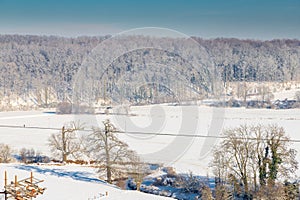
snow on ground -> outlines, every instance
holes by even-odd
[[[277,99],[281,100],[290,99],[288,100],[296,99],[296,93],[299,92],[300,92],[300,89],[291,89],[289,90],[282,91],[280,92],[275,92],[274,94],[274,98],[272,99],[277,100]]]
[[[39,185],[42,187],[46,187],[44,194],[37,197],[40,200],[93,200],[126,200],[141,199],[150,200],[169,199],[171,198],[157,196],[135,191],[127,191],[119,189],[116,187],[105,182],[95,178],[95,174],[91,168],[74,166],[70,165],[64,166],[52,166],[30,165],[4,164],[0,164],[0,178],[4,177],[4,171],[7,171],[8,175],[8,180],[14,180],[14,176],[18,174],[18,180],[30,177],[30,172],[32,171],[35,178],[43,180],[45,181]],[[4,180],[0,182],[0,188],[2,189],[4,185]]]
[[[49,136],[53,133],[57,133],[57,130],[31,129],[26,127],[39,127],[56,128],[60,129],[65,123],[74,120],[80,120],[89,130],[91,126],[102,125],[102,121],[108,118],[121,130],[128,132],[163,133],[175,134],[194,134],[206,136],[211,129],[221,123],[220,127],[223,128],[235,127],[241,124],[251,124],[255,123],[270,124],[278,123],[279,125],[284,127],[289,136],[293,139],[300,140],[300,135],[298,132],[300,121],[300,109],[280,110],[233,108],[222,109],[203,106],[180,106],[155,105],[149,106],[132,107],[130,113],[135,115],[126,116],[124,115],[81,115],[77,116],[69,115],[57,115],[40,111],[16,112],[4,112],[0,113],[0,125],[12,125],[25,126],[25,128],[10,128],[0,127],[0,143],[7,143],[15,149],[21,149],[22,147],[33,148],[47,155],[51,155],[47,145]],[[162,163],[175,167],[178,170],[185,172],[191,170],[202,175],[206,175],[207,166],[211,158],[209,151],[218,141],[202,138],[162,136],[158,134],[133,134],[119,133],[118,136],[129,144],[131,148],[135,150],[148,161]],[[295,142],[293,147],[300,151],[300,144]],[[300,162],[300,153],[297,158]],[[81,134],[87,134],[86,131]]]
[[[0,127],[0,143],[4,143],[8,144],[15,149],[21,149],[22,147],[33,148],[47,155],[51,155],[47,145],[49,136],[53,133],[59,132],[57,130],[31,129],[26,127],[39,127],[56,128],[60,129],[65,123],[74,120],[80,120],[89,130],[91,126],[103,125],[100,122],[108,118],[116,125],[118,129],[127,133],[118,133],[118,137],[128,143],[130,147],[138,152],[146,161],[160,163],[174,167],[177,172],[184,172],[193,171],[193,173],[206,176],[207,174],[212,175],[208,169],[208,164],[211,159],[210,149],[217,144],[218,140],[201,137],[188,137],[159,135],[159,133],[178,134],[182,135],[187,134],[191,135],[195,134],[205,136],[212,133],[208,133],[218,126],[222,129],[231,127],[235,127],[241,124],[277,124],[284,127],[291,139],[296,140],[300,140],[300,134],[298,133],[300,126],[300,109],[280,110],[233,108],[215,108],[203,106],[181,106],[154,105],[148,106],[131,107],[129,113],[133,115],[57,115],[50,113],[39,111],[17,112],[4,112],[0,113],[0,125],[11,125],[26,126],[23,128],[14,128]],[[92,189],[90,194],[97,194],[103,190],[96,190],[100,185],[89,182],[84,182],[84,184],[91,185]],[[74,184],[74,189],[82,187],[73,179],[68,179],[71,185]],[[58,180],[66,177],[57,178],[44,173],[42,177]],[[300,152],[300,147],[299,143],[292,143],[292,147],[296,149]],[[12,167],[8,167],[14,172],[19,169]],[[300,153],[297,153],[297,159],[300,163]],[[138,132],[142,132],[147,134],[138,134]],[[89,132],[83,132],[80,134],[86,134]],[[60,188],[56,184],[54,187]],[[300,175],[299,169],[297,174]]]

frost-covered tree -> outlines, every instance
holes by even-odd
[[[207,186],[205,184],[203,187],[202,185],[201,192],[201,199],[204,200],[212,200],[214,199],[212,193],[211,189]]]
[[[226,93],[232,82],[240,83],[239,91],[241,98],[245,100],[247,96],[248,83],[254,81],[263,83],[267,81],[285,83],[292,81],[300,81],[300,51],[299,40],[290,40],[286,39],[267,41],[228,39],[223,38],[206,40],[196,37],[187,40],[178,38],[154,38],[143,36],[127,36],[113,43],[114,38],[105,41],[108,37],[88,37],[70,38],[38,36],[0,35],[0,97],[5,97],[7,107],[1,109],[11,109],[14,96],[18,96],[30,98],[34,96],[36,106],[55,106],[57,102],[64,102],[74,99],[81,100],[88,105],[101,100],[120,102],[143,103],[157,103],[175,100],[174,96],[182,100],[200,99],[221,93],[216,85],[221,81]],[[78,74],[85,71],[78,71],[85,68],[86,64],[88,78],[83,76],[83,86],[82,90],[76,85]],[[109,46],[102,55],[93,54],[93,50],[99,44]],[[156,46],[157,48],[138,49],[131,51],[129,46],[134,47],[139,45],[149,47]],[[95,63],[83,63],[90,58]],[[96,63],[103,63],[100,67]]]
[[[73,156],[73,158],[77,158],[80,157],[81,151],[81,142],[78,137],[76,132],[83,129],[83,126],[79,122],[75,123],[76,122],[71,122],[62,127],[62,129],[60,133],[53,134],[49,137],[48,141],[49,143],[48,144],[54,156],[61,157],[62,162],[66,162],[67,161],[69,156]]]
[[[6,144],[0,144],[0,163],[7,163],[11,161],[12,159],[12,149]]]
[[[135,152],[131,150],[127,144],[119,139],[117,136],[116,130],[112,123],[108,120],[103,121],[104,129],[98,128],[93,127],[93,132],[85,137],[84,142],[85,140],[85,150],[90,159],[96,161],[98,168],[98,172],[100,176],[104,173],[106,174],[106,178],[107,182],[112,183],[113,179],[120,177],[124,173],[126,173],[124,166],[135,165],[137,160],[137,156]]]
[[[200,178],[196,176],[191,172],[190,172],[186,175],[182,175],[177,177],[176,184],[178,184],[180,188],[182,188],[185,192],[192,193],[197,193],[201,191],[201,187],[203,186],[203,182],[199,179]]]

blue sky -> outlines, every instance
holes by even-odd
[[[188,35],[199,36],[205,38],[228,37],[259,39],[290,38],[295,38],[300,39],[300,0],[185,0],[150,0],[146,1],[140,0],[61,0],[57,1],[53,0],[0,0],[0,34],[28,34],[57,35],[71,37],[83,35],[99,35],[114,34],[134,28],[149,27],[160,27],[173,29]]]

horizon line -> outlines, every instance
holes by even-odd
[[[60,34],[45,34],[19,33],[0,33],[0,36],[28,36],[47,37],[53,37],[71,39],[76,39],[86,37],[92,38],[95,37],[113,37],[118,35],[120,33],[114,34],[103,34],[101,35],[85,34],[73,36],[69,35],[71,36]],[[209,37],[193,35],[187,35],[189,39],[190,38],[196,38],[206,40],[228,39],[235,39],[243,41],[249,41],[247,40],[255,41],[259,41],[264,42],[268,41],[285,40],[293,40],[300,41],[300,38],[282,37],[266,39],[261,38],[241,37],[227,36]],[[176,39],[176,38],[170,36],[166,36],[148,35],[139,34],[137,35],[125,35],[128,36],[140,36],[144,37],[161,38],[172,38]],[[177,37],[177,39],[182,38],[185,38],[183,37]]]

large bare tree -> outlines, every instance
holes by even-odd
[[[71,122],[62,127],[62,129],[60,133],[52,134],[48,140],[49,142],[48,144],[51,149],[51,152],[56,156],[61,156],[62,162],[66,162],[68,158],[71,154],[74,158],[78,157],[81,150],[81,143],[77,136],[76,132],[83,129],[83,125],[78,122],[79,123]]]
[[[95,160],[98,165],[98,171],[101,175],[103,172],[107,174],[106,175],[107,182],[112,183],[113,179],[119,177],[124,171],[124,165],[134,164],[136,160],[137,156],[134,151],[130,150],[128,145],[124,142],[119,139],[116,134],[116,130],[112,123],[108,120],[103,121],[104,129],[98,128],[93,127],[93,132],[86,137],[84,141],[85,141],[85,150],[92,160]]]

